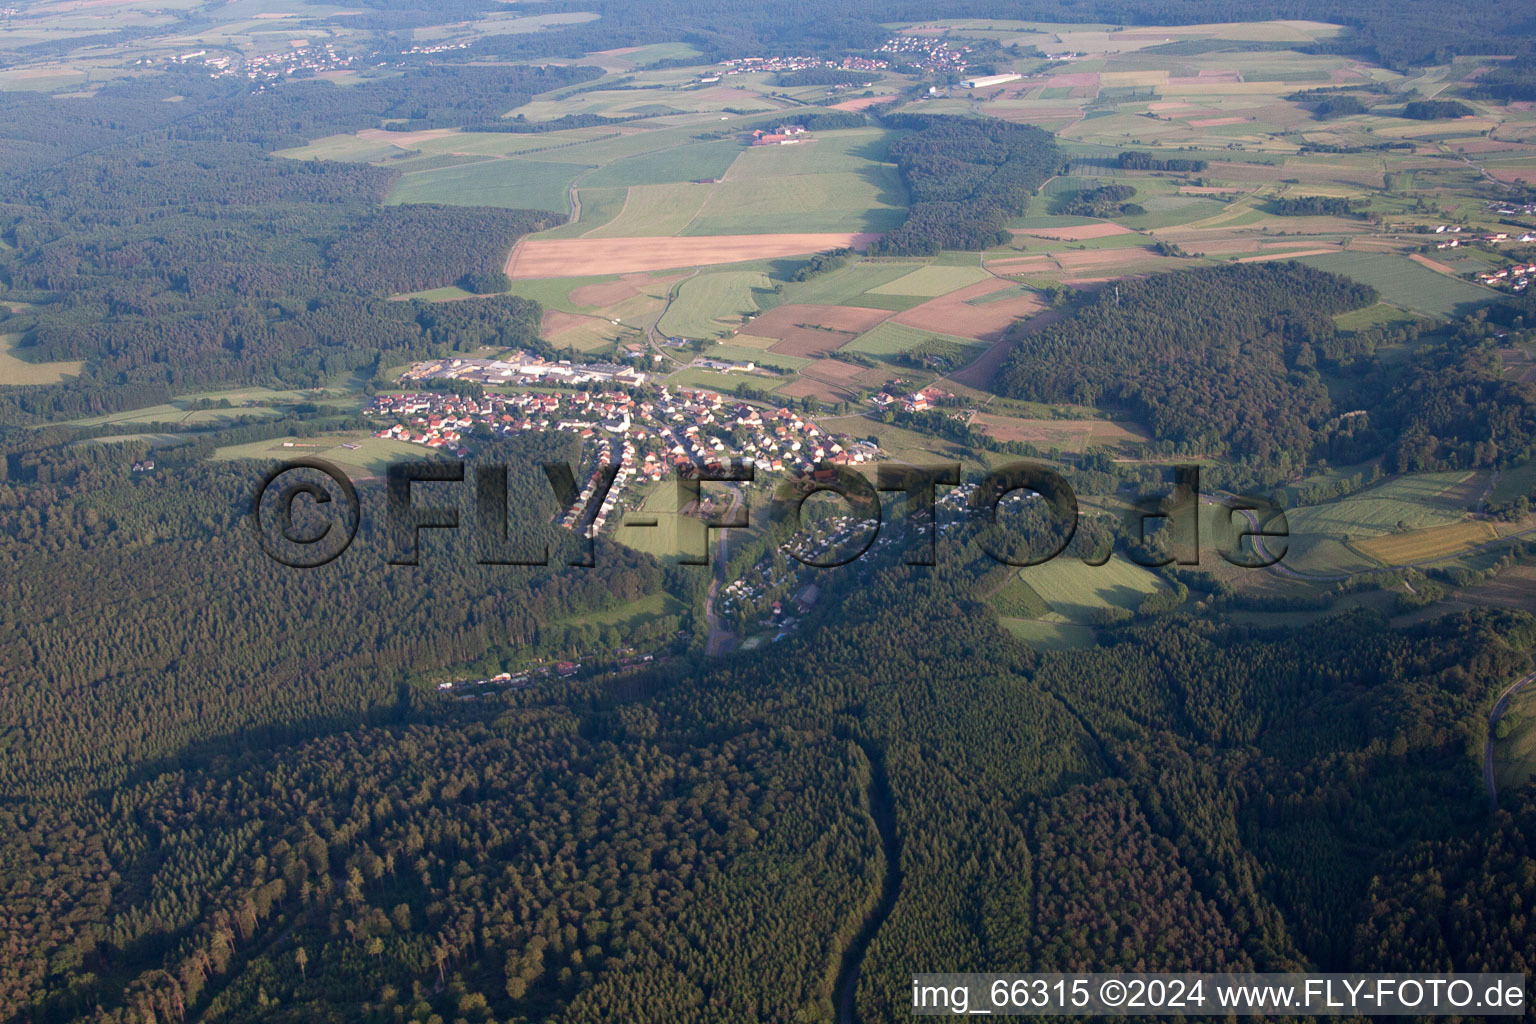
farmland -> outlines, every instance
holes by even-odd
[[[764,273],[745,271],[728,271],[702,275],[683,282],[659,325],[663,333],[694,338],[707,338],[729,332],[739,326],[745,318],[757,312],[759,308],[752,293],[757,289],[771,289],[771,283]]]
[[[1438,317],[1461,316],[1492,300],[1494,293],[1477,285],[1446,276],[1402,257],[1381,253],[1349,252],[1301,257],[1299,261],[1318,268],[1347,276],[1376,288],[1385,302],[1415,312]]]
[[[1480,521],[1453,524],[1379,536],[1358,542],[1355,546],[1364,553],[1387,566],[1422,564],[1454,556],[1468,549],[1498,539],[1498,531],[1489,523]]]
[[[1063,555],[1041,564],[1020,569],[1018,575],[1050,608],[1049,618],[1080,624],[1090,624],[1097,612],[1112,608],[1134,611],[1145,598],[1161,589],[1157,576],[1117,555],[1101,566],[1090,566],[1069,555]]]
[[[15,348],[20,339],[17,335],[0,335],[0,386],[53,384],[79,375],[84,365],[82,361],[33,362],[21,358],[15,354]]]

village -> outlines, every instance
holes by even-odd
[[[632,485],[659,482],[676,473],[717,472],[736,462],[749,460],[761,471],[809,473],[817,464],[858,465],[874,460],[878,451],[870,442],[833,437],[800,413],[785,407],[765,408],[699,389],[644,384],[644,375],[625,367],[532,363],[561,366],[566,372],[553,376],[552,382],[575,390],[526,391],[468,396],[442,390],[377,395],[366,411],[393,422],[375,432],[377,437],[402,441],[465,456],[472,437],[492,438],[534,431],[559,431],[576,435],[595,452],[598,467],[587,480],[580,501],[563,515],[562,524],[574,528],[602,483],[603,467],[616,467],[616,477],[587,528],[593,535],[604,528]],[[402,380],[448,379],[505,385],[513,380],[500,369],[486,370],[482,362],[453,359],[417,365]],[[588,382],[622,386],[607,390],[583,389]]]

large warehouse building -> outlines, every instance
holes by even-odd
[[[1020,74],[1010,73],[980,77],[962,81],[961,86],[968,89],[984,88],[1019,80],[1024,76]]]

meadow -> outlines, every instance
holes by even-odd
[[[421,203],[545,210],[561,213],[569,212],[568,194],[571,184],[588,169],[583,165],[496,158],[466,164],[403,174],[386,199],[387,204]]]
[[[659,323],[660,330],[667,335],[691,338],[711,338],[726,334],[740,326],[746,317],[756,313],[759,309],[754,297],[754,290],[772,288],[772,282],[762,272],[740,271],[727,271],[705,274],[686,280],[679,286],[676,296]]]
[[[55,384],[79,375],[84,367],[84,361],[32,362],[21,358],[15,354],[20,338],[19,334],[0,335],[0,386],[35,385]]]
[[[1334,254],[1301,257],[1298,261],[1323,270],[1343,275],[1376,288],[1383,301],[1401,308],[1441,318],[1465,315],[1493,300],[1496,295],[1489,289],[1439,273],[1401,256],[1386,253],[1346,251]]]
[[[679,512],[681,498],[674,480],[667,479],[659,483],[642,501],[640,510],[620,519],[611,536],[617,542],[661,559],[675,560],[688,552],[704,552],[707,539],[707,530],[702,520]],[[655,518],[656,526],[638,526],[624,525],[629,517],[636,519]]]
[[[1018,575],[1050,608],[1053,615],[1077,624],[1089,624],[1097,611],[1110,608],[1134,611],[1144,599],[1163,587],[1155,574],[1116,555],[1102,566],[1090,566],[1069,555],[1063,555],[1042,564],[1020,568]]]
[[[355,482],[381,477],[391,462],[437,457],[435,450],[406,442],[377,438],[366,432],[341,432],[314,437],[266,440],[222,447],[215,450],[213,458],[221,460],[252,459],[269,461],[288,460],[304,457],[317,457],[334,464]]]

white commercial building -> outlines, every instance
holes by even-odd
[[[969,89],[985,88],[1023,79],[1022,74],[1010,73],[982,77],[961,81],[962,87]]]

